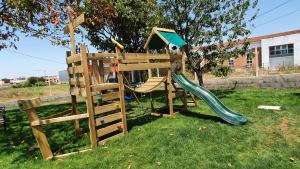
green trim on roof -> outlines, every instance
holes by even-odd
[[[158,31],[160,34],[161,35],[169,42],[174,45],[179,46],[177,47],[181,47],[187,44],[177,33],[173,32],[168,32]]]
[[[158,31],[157,31],[159,34],[160,35],[159,37],[157,34],[154,34],[151,39],[148,45],[148,48],[151,49],[160,49],[164,48],[166,44],[165,41],[160,37],[161,35],[162,37],[171,44],[175,45],[179,47],[181,47],[187,44],[178,34],[174,32]]]

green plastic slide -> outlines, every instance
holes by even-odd
[[[172,76],[174,81],[180,85],[183,89],[190,92],[196,96],[204,100],[209,106],[212,109],[218,114],[218,116],[227,122],[234,125],[241,125],[246,123],[248,119],[244,116],[235,112],[234,112],[225,106],[213,93],[206,89],[194,83],[187,79],[184,75],[180,74],[177,74],[173,73]]]

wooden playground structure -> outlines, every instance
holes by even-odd
[[[147,53],[123,53],[124,47],[112,38],[112,41],[115,45],[115,53],[88,53],[85,45],[80,45],[80,52],[76,52],[75,31],[76,27],[84,22],[84,16],[83,14],[76,18],[69,15],[69,25],[64,30],[70,34],[71,51],[67,53],[66,63],[68,67],[70,90],[72,105],[71,109],[48,117],[41,120],[37,114],[36,109],[41,103],[40,99],[24,100],[18,101],[19,107],[27,113],[33,133],[45,160],[64,157],[78,152],[71,153],[54,156],[42,127],[42,126],[60,122],[73,121],[76,135],[80,135],[81,129],[80,130],[79,120],[88,120],[91,148],[83,151],[93,150],[99,145],[104,144],[107,140],[121,136],[127,135],[127,124],[124,93],[127,90],[140,93],[150,93],[163,86],[166,97],[166,104],[168,108],[167,116],[174,118],[173,101],[176,95],[176,90],[179,91],[172,81],[171,61],[178,60],[181,62],[181,73],[185,73],[185,56],[182,49],[176,54],[171,54],[169,48],[170,43],[159,33],[162,32],[176,34],[174,30],[160,28],[154,27],[144,47]],[[138,71],[143,71],[148,69],[148,80],[136,88],[132,88],[123,83],[127,83],[123,72]],[[77,96],[86,98],[86,112],[78,115],[77,106]],[[156,44],[152,39],[160,39],[161,53],[151,53],[151,46]],[[187,106],[187,93],[182,90],[181,97],[185,109]],[[110,82],[106,79],[108,74],[113,74],[116,78],[116,82]],[[161,70],[163,76],[153,76],[152,70]],[[154,109],[151,97],[151,103],[152,113],[157,115]]]

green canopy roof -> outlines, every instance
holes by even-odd
[[[177,33],[173,32],[168,32],[158,31],[164,38],[172,44],[177,46],[181,47],[187,44]]]
[[[151,49],[161,49],[165,47],[165,45],[172,44],[179,47],[186,45],[186,42],[173,30],[166,29],[162,28],[158,28],[154,27],[151,34],[148,39],[147,42],[144,47],[146,50],[146,48]]]

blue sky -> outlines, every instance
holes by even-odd
[[[68,49],[64,47],[54,46],[47,40],[21,36],[20,40],[17,44],[18,50],[11,49],[7,49],[0,51],[0,78],[7,78],[35,76],[39,76],[44,75],[44,69],[47,75],[57,75],[59,70],[63,70],[66,69],[65,58],[65,54]],[[258,7],[260,10],[260,14],[261,14],[277,6],[286,2],[287,3],[270,12],[258,17],[254,22],[255,27],[251,28],[252,32],[252,36],[256,36],[279,32],[287,31],[291,30],[300,29],[300,0],[259,0]],[[55,62],[43,60],[39,60],[33,57],[38,57],[46,59],[54,60]],[[96,50],[90,47],[90,51],[94,51]]]

